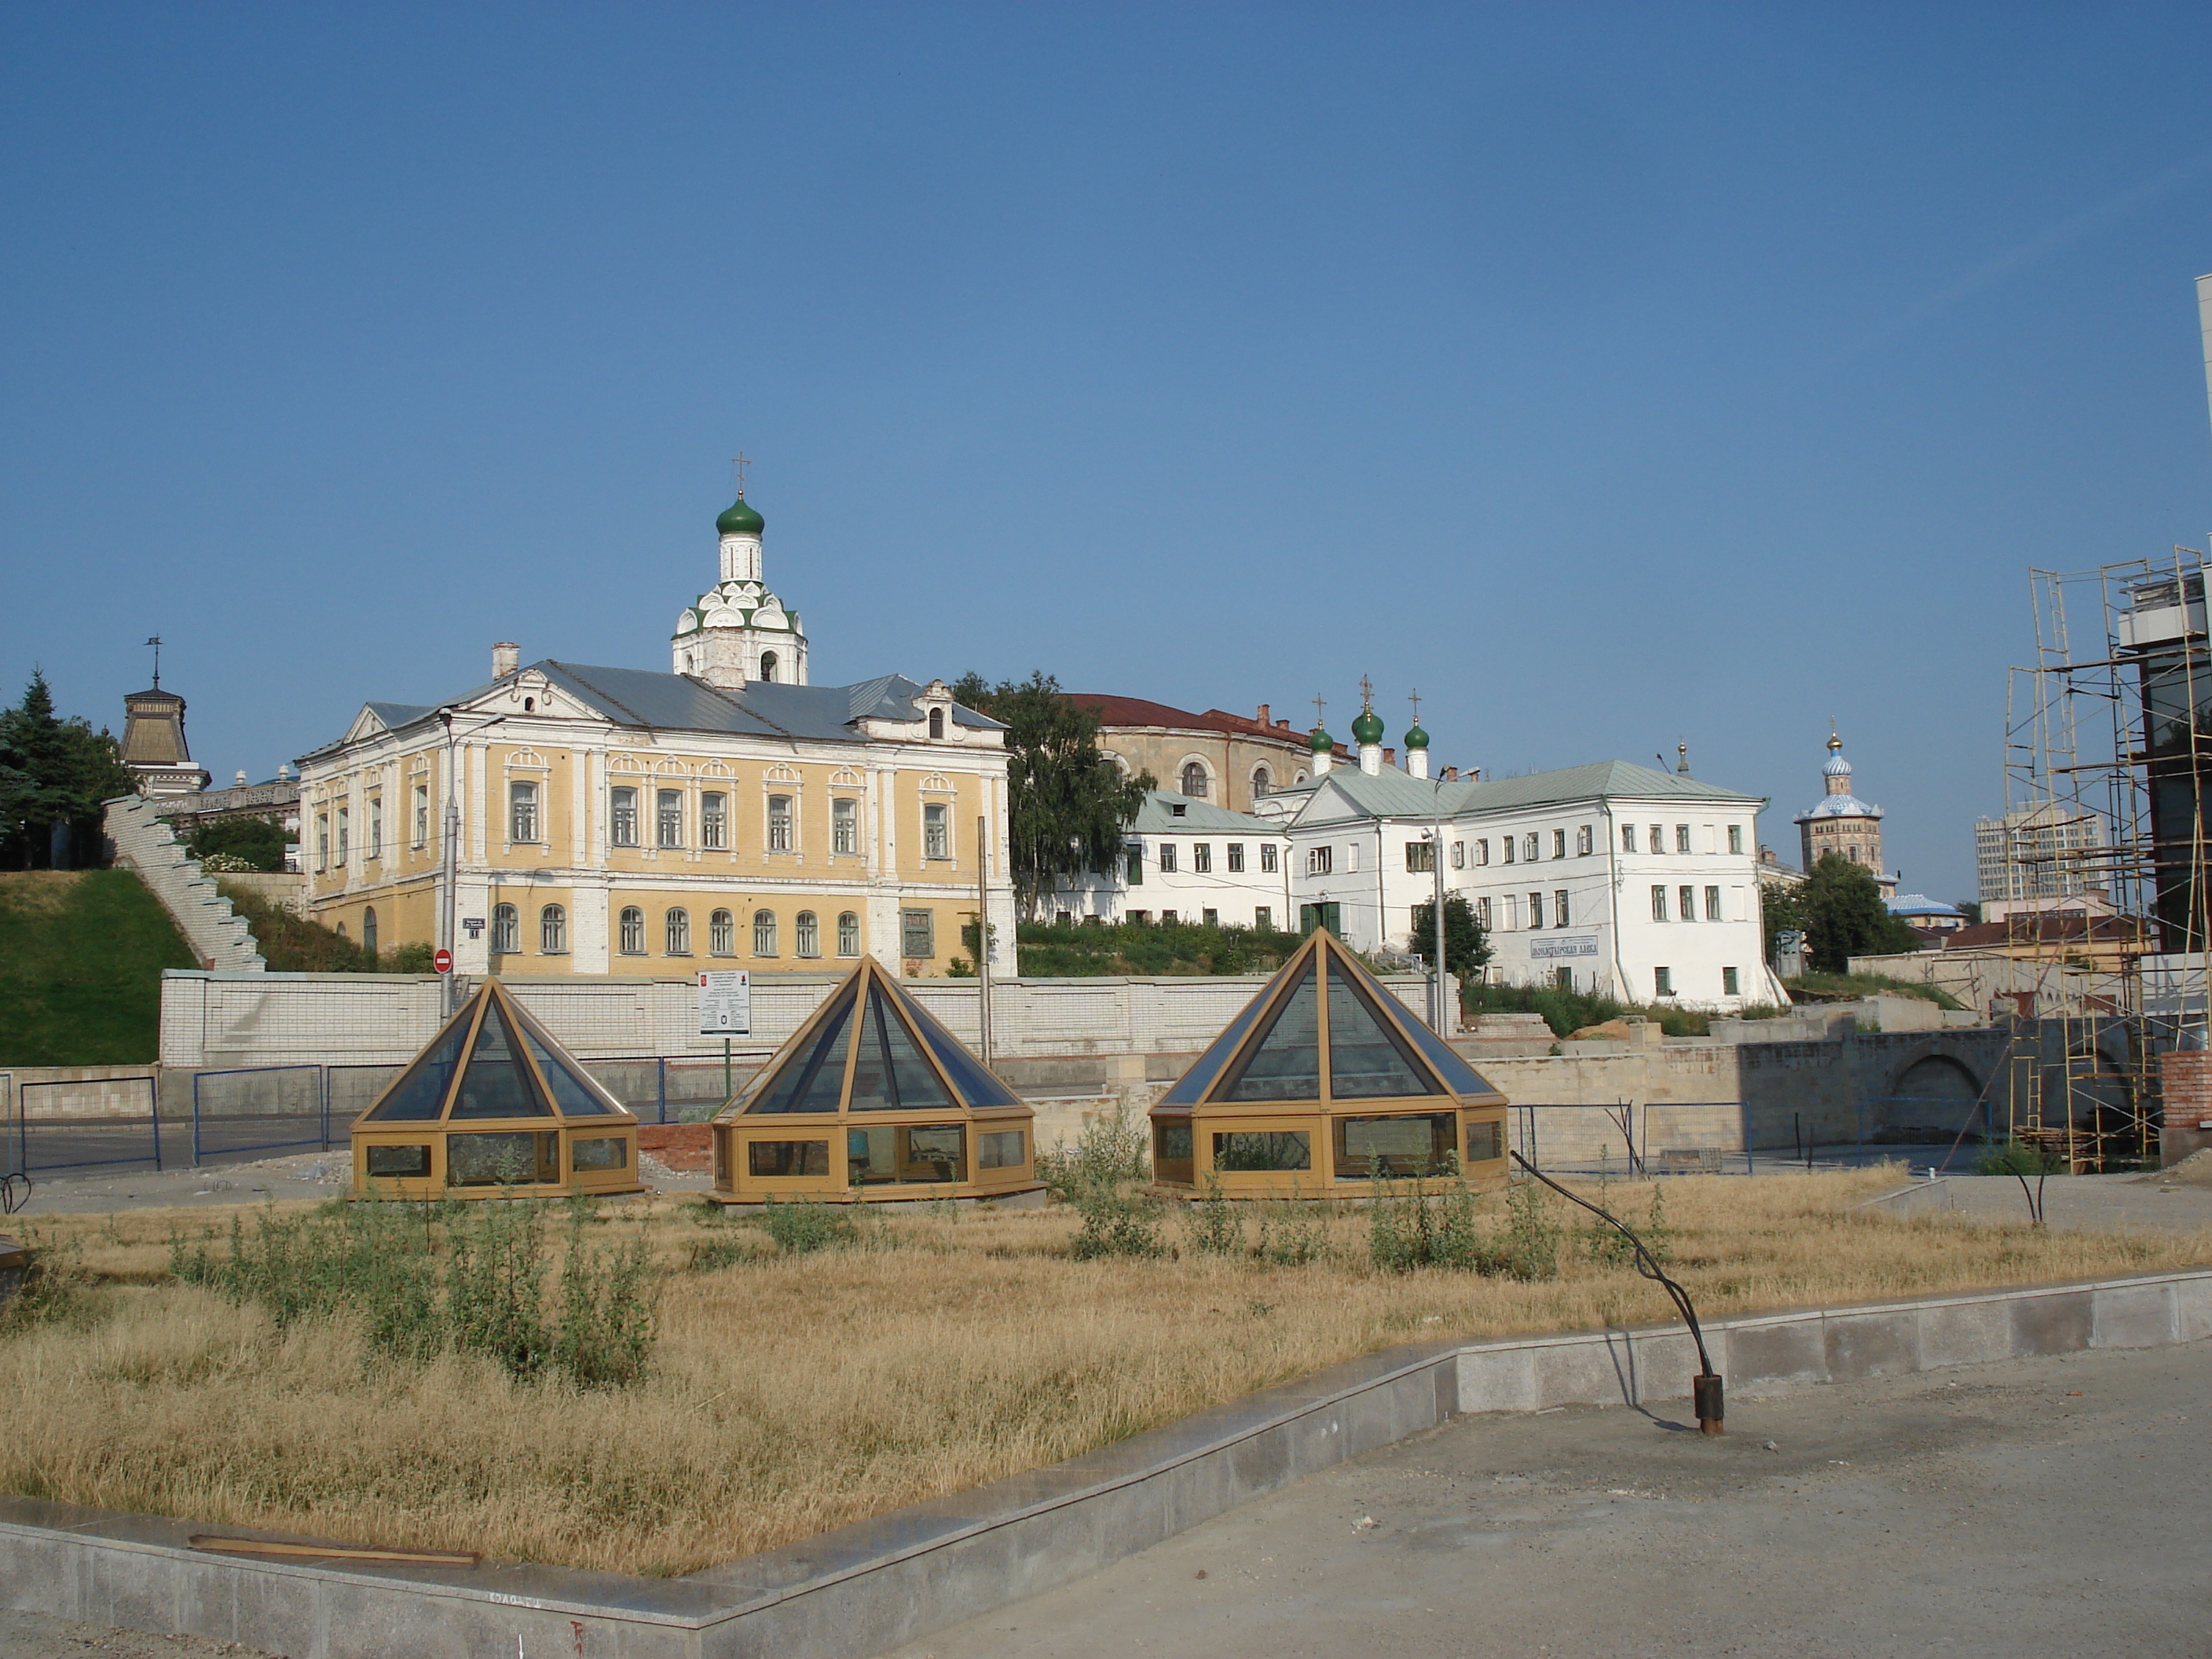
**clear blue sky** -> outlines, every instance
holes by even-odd
[[[806,617],[817,681],[1047,669],[1071,687],[1310,718],[1317,690],[1340,738],[1369,672],[1395,742],[1417,684],[1440,761],[1511,771],[1691,748],[1699,776],[1776,798],[1761,833],[1790,858],[1833,714],[1911,889],[1972,893],[1971,818],[2000,804],[2003,667],[2026,653],[2028,565],[2075,568],[2196,544],[2212,521],[2212,449],[2191,279],[2212,266],[2211,8],[1998,5],[301,7],[15,5],[0,12],[0,693],[43,665],[64,708],[116,724],[158,631],[199,760],[256,776],[338,732],[366,698],[433,701],[481,681],[494,639],[539,656],[663,667],[675,615],[714,575],[713,522],[747,453],[775,587]]]

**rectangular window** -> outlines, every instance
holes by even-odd
[[[1478,926],[1486,932],[1492,927],[1492,902],[1488,896],[1480,896],[1474,902],[1474,913]]]
[[[1272,932],[1273,927],[1271,907],[1259,906],[1255,908],[1254,927],[1257,932]]]
[[[429,813],[428,785],[416,785],[413,791],[413,846],[419,850],[427,844]]]
[[[1271,844],[1262,844],[1261,850],[1261,868],[1262,872],[1272,873],[1278,872],[1278,847]]]
[[[572,1142],[571,1158],[572,1170],[575,1172],[622,1170],[629,1167],[629,1138],[625,1136],[597,1136]]]
[[[1562,928],[1570,926],[1569,890],[1555,890],[1553,896],[1553,927]]]
[[[910,909],[901,912],[902,952],[904,957],[911,959],[927,959],[934,957],[934,913],[926,909]]]
[[[638,845],[638,821],[637,789],[633,787],[617,787],[610,790],[610,843],[615,847],[633,848]]]
[[[1307,872],[1310,877],[1328,875],[1333,872],[1333,848],[1324,846],[1310,848],[1307,863]]]
[[[1176,844],[1172,842],[1163,842],[1158,850],[1159,866],[1164,874],[1176,872],[1178,866],[1178,849]]]
[[[1545,926],[1544,895],[1540,890],[1528,894],[1528,926],[1533,930],[1540,929]]]
[[[1441,1170],[1455,1151],[1455,1115],[1446,1113],[1416,1116],[1337,1117],[1333,1124],[1334,1176],[1338,1181],[1361,1180],[1377,1171],[1386,1178],[1422,1177]]]
[[[1180,920],[1178,911],[1175,909],[1164,909],[1161,914],[1161,921],[1163,926],[1172,927],[1177,925]]]
[[[1246,869],[1244,844],[1237,842],[1226,844],[1226,868],[1230,873],[1243,873]]]
[[[859,848],[858,817],[858,801],[853,799],[841,798],[832,802],[833,854],[857,854]]]
[[[317,837],[316,868],[319,872],[329,866],[331,847],[329,815],[319,814],[316,818]]]
[[[1194,859],[1193,868],[1194,873],[1210,873],[1212,870],[1212,850],[1210,843],[1194,843],[1193,848]]]
[[[1456,841],[1452,843],[1450,859],[1450,867],[1456,869],[1465,867],[1466,859],[1466,843],[1462,841]]]
[[[1688,854],[1692,852],[1691,827],[1686,823],[1675,825],[1675,851],[1679,854]]]
[[[340,807],[337,811],[337,860],[342,867],[349,862],[349,807]]]
[[[1425,841],[1404,843],[1405,867],[1407,872],[1420,873],[1435,872],[1434,843]]]
[[[1554,969],[1554,988],[1571,993],[1574,989],[1573,970],[1571,967],[1562,966]]]
[[[928,860],[949,860],[951,855],[948,805],[939,803],[924,805],[924,856]]]
[[[976,1136],[977,1167],[981,1169],[1020,1168],[1025,1162],[1025,1135],[1024,1130],[979,1131]]]
[[[1552,832],[1553,858],[1556,860],[1564,859],[1567,856],[1566,843],[1566,831],[1563,829],[1554,829]]]
[[[1697,915],[1695,899],[1695,889],[1685,884],[1679,889],[1679,919],[1684,921],[1695,921]]]
[[[1594,826],[1585,824],[1578,827],[1577,834],[1577,856],[1589,856],[1594,853],[1595,837]]]
[[[793,797],[778,794],[768,796],[768,851],[774,853],[790,853],[793,849]]]
[[[727,814],[727,796],[720,791],[702,793],[700,843],[702,848],[725,851],[728,846]]]
[[[1656,824],[1648,826],[1647,847],[1650,853],[1655,855],[1662,854],[1665,849],[1663,826]]]
[[[1128,919],[1131,924],[1139,927],[1148,926],[1150,922],[1150,914],[1148,910],[1141,909],[1128,911]]]
[[[368,848],[367,856],[372,859],[381,858],[382,820],[381,797],[371,797],[368,805]]]
[[[531,781],[514,781],[510,783],[510,823],[509,840],[514,842],[533,843],[538,840],[538,784]]]
[[[1666,922],[1668,919],[1668,891],[1664,885],[1655,885],[1650,888],[1651,919],[1656,922]]]
[[[1305,1170],[1311,1168],[1310,1133],[1305,1131],[1217,1132],[1212,1135],[1213,1168],[1220,1172]]]
[[[1655,992],[1658,997],[1669,997],[1674,994],[1670,968],[1663,966],[1655,967]]]
[[[431,1169],[431,1147],[426,1144],[380,1146],[370,1143],[365,1149],[367,1175],[371,1177],[428,1177]]]
[[[682,846],[683,810],[683,794],[681,790],[663,788],[656,792],[656,822],[657,846],[665,848],[675,848]]]
[[[762,1178],[828,1177],[830,1144],[827,1140],[757,1140],[747,1143],[748,1169],[750,1176]]]
[[[1723,920],[1721,890],[1717,885],[1709,885],[1705,888],[1705,915],[1707,921],[1719,921]]]
[[[1490,854],[1491,847],[1488,838],[1479,838],[1475,842],[1475,863],[1478,866],[1489,865],[1491,861]]]
[[[1724,966],[1722,971],[1723,996],[1735,996],[1740,994],[1740,982],[1739,969],[1733,966]]]
[[[1133,844],[1128,848],[1127,860],[1127,885],[1133,887],[1145,884],[1143,848],[1140,844]]]
[[[1219,927],[1218,913],[1217,909],[1209,908],[1201,909],[1201,924],[1208,928]]]
[[[1531,831],[1527,833],[1523,838],[1522,855],[1525,861],[1536,861],[1540,857],[1538,833]]]
[[[1632,854],[1637,851],[1636,827],[1633,823],[1625,823],[1621,825],[1621,851]]]
[[[1502,862],[1506,865],[1513,865],[1516,860],[1516,843],[1514,836],[1509,835],[1500,838]]]
[[[1732,823],[1728,826],[1728,852],[1732,854],[1741,854],[1744,850],[1743,826],[1739,823]]]

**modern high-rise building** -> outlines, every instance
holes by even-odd
[[[2104,822],[2098,815],[2066,803],[2051,802],[1976,821],[1975,836],[1978,897],[1983,905],[2033,906],[2045,903],[2058,908],[2069,900],[2101,902],[2106,897],[2101,850],[2105,844]]]

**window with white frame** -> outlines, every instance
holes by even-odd
[[[512,903],[502,902],[494,905],[491,917],[489,950],[495,954],[519,954],[520,950],[518,908]]]
[[[1624,823],[1620,825],[1621,837],[1621,850],[1626,853],[1632,854],[1638,851],[1636,827],[1632,823]]]
[[[700,845],[703,848],[713,850],[726,850],[728,847],[727,794],[722,792],[703,792],[701,797]]]
[[[1178,866],[1178,846],[1171,842],[1164,841],[1158,848],[1158,867],[1164,874],[1177,872]]]
[[[618,950],[621,954],[640,956],[645,954],[644,913],[640,907],[623,907],[620,913],[618,925]]]
[[[534,781],[515,781],[509,783],[510,814],[509,841],[520,843],[533,843],[538,841],[538,786]]]
[[[1273,843],[1263,843],[1261,848],[1261,871],[1265,873],[1273,873],[1278,871],[1278,848]]]
[[[1240,842],[1226,843],[1226,870],[1231,873],[1243,873],[1246,868],[1244,844]]]
[[[1490,855],[1491,845],[1488,838],[1479,838],[1474,842],[1475,855],[1474,862],[1478,866],[1487,866],[1491,861]]]
[[[1675,994],[1670,967],[1658,966],[1654,969],[1656,994],[1660,997],[1670,997]]]
[[[1692,852],[1691,826],[1686,823],[1680,823],[1675,826],[1675,850],[1677,854],[1688,854]]]
[[[319,872],[327,869],[330,863],[331,846],[330,821],[328,813],[319,813],[316,818],[316,869]]]
[[[1733,966],[1724,966],[1722,970],[1723,996],[1736,996],[1741,994],[1739,969]]]
[[[1266,765],[1255,768],[1250,778],[1252,799],[1255,801],[1265,799],[1272,791],[1272,773]]]
[[[383,821],[381,796],[372,796],[368,802],[368,858],[380,859]]]
[[[1705,919],[1709,921],[1721,921],[1723,918],[1722,906],[1722,889],[1717,885],[1707,885],[1705,889]]]
[[[811,910],[803,910],[798,913],[794,920],[794,953],[800,957],[817,957],[821,955],[817,914]]]
[[[413,831],[412,844],[418,851],[427,844],[429,820],[428,789],[427,784],[418,784],[413,787]]]
[[[1211,873],[1212,866],[1212,848],[1210,843],[1200,842],[1193,845],[1193,868],[1194,873]]]
[[[540,922],[540,954],[564,954],[568,951],[565,908],[558,904],[549,904],[541,909]]]
[[[1272,908],[1267,906],[1255,906],[1255,910],[1254,929],[1260,932],[1272,932],[1273,927]]]
[[[934,957],[934,913],[927,909],[907,909],[901,912],[901,938],[902,956],[908,959],[927,959]]]
[[[638,844],[638,791],[634,786],[612,787],[610,791],[610,842],[617,848],[635,848]]]
[[[1528,831],[1523,837],[1522,851],[1524,861],[1535,861],[1540,858],[1539,845],[1539,836],[1536,831]]]
[[[1206,908],[1201,909],[1201,925],[1209,927],[1218,927],[1219,924],[1218,908]]]
[[[1500,837],[1500,847],[1503,863],[1509,866],[1516,862],[1517,846],[1516,838],[1510,834]]]
[[[1744,850],[1744,827],[1739,823],[1731,823],[1727,828],[1728,852],[1732,854],[1741,854]]]
[[[656,830],[657,845],[663,848],[676,848],[683,846],[683,793],[680,789],[661,788],[657,791],[656,811]]]
[[[1664,885],[1653,884],[1650,889],[1651,919],[1656,922],[1666,922],[1668,919],[1668,890]]]
[[[837,923],[836,948],[840,957],[852,957],[860,955],[860,926],[858,912],[848,911],[840,914]]]
[[[852,798],[836,798],[832,801],[832,851],[836,854],[856,854],[859,850],[858,801]]]
[[[1552,858],[1560,860],[1567,856],[1566,830],[1563,828],[1556,828],[1552,830]]]
[[[777,954],[777,920],[775,911],[761,908],[754,913],[752,920],[752,953],[755,957],[773,957]]]
[[[767,815],[768,820],[767,850],[772,853],[790,853],[793,847],[793,797],[782,794],[771,794],[767,799]]]
[[[941,803],[926,804],[923,809],[924,858],[933,860],[949,860],[951,856],[949,816],[949,806]]]
[[[735,955],[735,932],[733,914],[727,908],[717,908],[711,913],[709,925],[709,953],[715,956],[725,957]]]
[[[1492,927],[1492,900],[1486,896],[1477,897],[1474,902],[1474,911],[1478,926],[1486,932]]]
[[[1697,917],[1695,901],[1695,888],[1685,884],[1679,889],[1679,915],[1680,920],[1686,921],[1694,921]]]
[[[1553,927],[1562,928],[1571,926],[1570,918],[1569,890],[1556,890],[1553,896]]]
[[[1432,842],[1422,841],[1404,843],[1405,870],[1410,873],[1430,873],[1435,871],[1435,847]]]
[[[1465,867],[1466,857],[1466,844],[1464,841],[1455,841],[1451,844],[1450,857],[1450,867],[1456,869]]]
[[[1185,764],[1181,774],[1181,793],[1190,799],[1207,799],[1209,789],[1209,778],[1205,768],[1198,762],[1193,761]]]
[[[1647,847],[1650,853],[1656,855],[1664,853],[1665,848],[1663,825],[1651,823],[1648,828]]]
[[[1528,926],[1531,930],[1540,930],[1545,925],[1545,895],[1540,891],[1532,891],[1528,895]]]
[[[1584,824],[1577,829],[1577,856],[1589,856],[1594,853],[1595,842],[1595,830],[1593,825]]]
[[[349,807],[342,806],[337,811],[337,861],[342,867],[349,862]]]
[[[688,911],[679,908],[672,908],[665,913],[664,922],[664,953],[672,956],[690,955],[690,929]]]
[[[1329,875],[1333,872],[1333,848],[1326,846],[1310,848],[1307,860],[1307,873],[1309,877]]]

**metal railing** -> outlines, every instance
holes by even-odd
[[[157,1171],[163,1168],[157,1079],[151,1073],[142,1077],[22,1082],[15,1085],[17,1153],[15,1167],[23,1172],[151,1164]],[[39,1113],[38,1103],[61,1091],[134,1095],[142,1085],[145,1091],[145,1112],[105,1110]]]
[[[330,1109],[325,1068],[312,1063],[283,1066],[232,1068],[194,1073],[191,1093],[191,1148],[195,1166],[209,1157],[308,1148],[325,1149],[330,1145]],[[287,1088],[286,1082],[295,1079],[306,1086]],[[224,1079],[244,1079],[239,1084],[223,1083]]]

